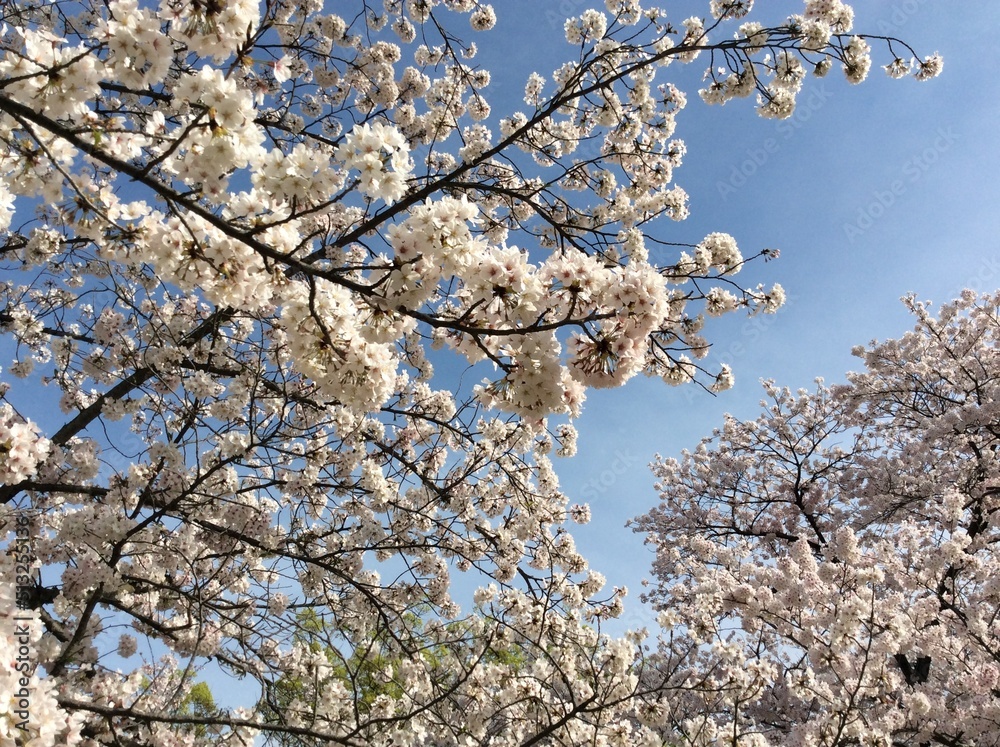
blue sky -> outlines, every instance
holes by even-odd
[[[664,238],[694,242],[713,230],[734,234],[746,256],[768,246],[782,250],[780,260],[747,268],[742,278],[748,284],[780,282],[789,294],[787,306],[774,317],[709,320],[706,330],[715,347],[708,360],[731,362],[738,380],[735,389],[715,397],[690,387],[672,389],[655,380],[634,379],[622,389],[591,393],[580,421],[580,454],[556,464],[565,490],[573,499],[590,500],[593,523],[575,530],[581,552],[615,584],[626,584],[632,593],[621,626],[651,625],[654,617],[635,603],[653,555],[623,523],[654,505],[657,499],[648,465],[655,453],[674,457],[719,426],[726,411],[745,418],[756,416],[763,377],[794,388],[811,386],[817,376],[836,382],[861,363],[850,355],[851,346],[902,335],[913,323],[898,299],[909,292],[941,304],[966,287],[988,292],[1000,287],[1000,147],[997,143],[1000,114],[1000,80],[993,72],[1000,62],[1000,3],[957,4],[931,0],[855,2],[856,31],[905,39],[922,55],[939,52],[945,57],[944,73],[933,81],[890,80],[881,69],[889,54],[873,43],[876,64],[864,85],[849,86],[835,68],[825,80],[808,80],[795,117],[782,123],[758,118],[749,100],[708,108],[695,95],[704,63],[662,69],[656,81],[672,80],[689,93],[689,107],[679,116],[677,134],[688,145],[688,156],[674,178],[690,195],[691,217],[683,223],[661,227]],[[507,99],[517,109],[525,75],[534,68],[546,76],[573,49],[563,43],[555,19],[595,4],[572,0],[496,2],[499,23],[493,35],[479,37],[480,63],[493,71],[492,100],[495,114]],[[802,2],[763,0],[754,11],[776,21],[802,8]],[[707,2],[662,3],[676,24],[691,14],[705,15]]]

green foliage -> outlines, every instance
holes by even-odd
[[[213,696],[209,687],[206,682],[199,682],[194,685],[182,701],[180,709],[189,711],[191,715],[206,717],[214,715],[217,709]]]
[[[343,641],[338,646],[329,641],[330,628],[321,616],[309,608],[297,613],[299,631],[294,641],[314,653],[322,653],[329,666],[319,678],[309,681],[301,677],[284,677],[269,685],[257,706],[265,721],[281,724],[285,719],[283,714],[296,702],[310,710],[311,700],[331,686],[341,685],[351,694],[356,713],[362,719],[369,714],[376,700],[382,696],[397,701],[405,695],[398,676],[400,664],[405,660],[419,657],[435,679],[445,680],[456,675],[445,662],[454,659],[455,645],[436,644],[422,647],[417,652],[405,653],[391,631],[383,627],[372,640],[360,642]],[[487,664],[498,664],[517,672],[528,662],[528,652],[517,644],[503,648],[490,647],[477,656],[470,645],[467,654],[470,663],[475,657]],[[420,640],[427,621],[415,611],[402,615],[401,627],[406,630],[408,640]],[[319,743],[307,737],[278,732],[270,737],[271,743],[285,747],[319,747]],[[446,638],[458,641],[469,639],[467,624],[461,621],[445,623]]]

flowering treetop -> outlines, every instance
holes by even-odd
[[[675,679],[686,677],[683,733],[692,744],[713,744],[720,738],[775,745],[891,744],[995,745],[1000,675],[998,512],[1000,508],[1000,359],[1000,294],[979,296],[969,290],[934,316],[925,304],[905,299],[918,324],[903,337],[855,349],[866,367],[844,385],[794,393],[767,382],[763,414],[753,422],[728,418],[722,428],[681,460],[659,459],[654,467],[663,503],[635,522],[657,551],[650,597],[669,632],[662,638],[659,667]]]
[[[0,5],[0,227],[3,231],[0,322],[10,363],[0,418],[0,498],[4,520],[29,515],[36,583],[16,600],[43,630],[34,645],[63,721],[31,725],[41,743],[194,744],[241,741],[260,729],[274,738],[353,744],[597,742],[652,730],[634,719],[635,652],[630,643],[600,637],[599,620],[620,611],[623,589],[598,597],[604,578],[588,568],[563,523],[590,515],[561,493],[548,454],[575,450],[574,418],[589,388],[618,386],[638,373],[724,390],[732,372],[704,370],[703,314],[774,312],[783,302],[781,287],[743,287],[735,277],[747,260],[727,233],[679,242],[666,226],[687,216],[687,196],[673,179],[686,151],[674,130],[687,96],[665,78],[670,64],[708,60],[703,98],[712,104],[755,95],[762,116],[788,117],[807,77],[839,65],[852,82],[863,80],[871,64],[869,41],[853,32],[853,12],[840,0],[813,0],[779,27],[747,21],[753,2],[711,2],[707,19],[678,20],[634,0],[611,0],[566,22],[567,64],[525,81],[524,110],[495,115],[489,100],[490,72],[477,66],[475,36],[494,27],[494,8],[472,0],[337,3],[333,13],[311,0],[189,0],[31,3],[11,0]],[[254,684],[260,700],[243,712],[194,714],[181,708],[206,661]],[[890,74],[936,75],[940,58],[917,59],[902,41],[882,38]],[[449,591],[452,572],[484,573],[473,610],[463,612]],[[481,382],[470,392],[434,370],[444,347]],[[55,391],[63,420],[44,432],[36,423],[53,420],[47,402],[28,412],[31,384]],[[110,651],[134,668],[122,675]]]

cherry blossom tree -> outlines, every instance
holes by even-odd
[[[0,66],[0,325],[5,363],[0,418],[0,523],[5,529],[3,624],[26,632],[1,652],[17,665],[0,676],[0,740],[44,745],[189,745],[270,742],[349,745],[654,743],[668,682],[646,678],[635,638],[608,638],[600,623],[621,612],[624,590],[602,591],[604,580],[581,556],[566,525],[591,515],[561,492],[550,457],[575,451],[574,419],[590,387],[617,387],[638,373],[723,390],[733,375],[704,365],[703,314],[774,312],[784,299],[781,287],[743,287],[735,276],[748,260],[723,232],[685,240],[671,225],[687,216],[686,194],[672,178],[686,151],[673,132],[687,96],[666,78],[670,64],[708,63],[703,99],[711,103],[755,96],[761,116],[788,117],[807,78],[839,66],[854,84],[870,71],[870,42],[885,50],[888,74],[932,78],[942,67],[937,55],[920,59],[904,42],[855,34],[852,9],[839,0],[807,0],[802,13],[770,27],[748,19],[753,2],[712,0],[705,18],[675,19],[636,0],[612,0],[565,23],[566,64],[526,80],[523,110],[494,114],[472,33],[486,35],[497,19],[492,7],[477,0],[345,0],[326,10],[318,0],[3,1]],[[202,682],[208,672],[247,692],[245,708],[221,708]]]
[[[679,461],[659,458],[654,466],[663,503],[634,523],[657,551],[649,599],[662,611],[661,657],[688,678],[684,709],[676,719],[678,744],[708,744],[720,741],[777,745],[996,745],[1000,738],[1000,406],[1000,294],[980,296],[968,291],[933,317],[927,305],[905,299],[918,324],[901,338],[855,349],[866,370],[848,375],[848,384],[794,393],[767,382],[763,414],[755,421],[726,420],[725,425]]]

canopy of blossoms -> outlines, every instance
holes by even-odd
[[[761,116],[788,117],[809,77],[837,67],[855,84],[870,72],[870,42],[853,30],[853,11],[839,0],[808,0],[799,14],[767,27],[750,19],[753,1],[710,2],[706,18],[678,19],[636,0],[610,0],[565,22],[565,65],[526,79],[523,110],[495,114],[476,45],[497,22],[493,7],[475,0],[347,0],[324,6],[315,0],[8,0],[0,4],[0,332],[5,360],[0,395],[0,524],[8,534],[0,571],[15,587],[3,590],[5,625],[27,624],[31,671],[0,669],[0,745],[183,745],[271,743],[364,745],[653,744],[666,723],[667,685],[648,681],[636,641],[604,636],[600,621],[621,613],[624,590],[603,591],[604,580],[579,553],[565,524],[591,514],[560,491],[550,457],[575,452],[573,424],[590,387],[614,387],[639,374],[724,390],[733,373],[705,365],[704,315],[774,312],[785,298],[780,285],[744,287],[736,277],[747,260],[727,233],[686,239],[672,223],[687,217],[687,195],[673,178],[686,152],[674,129],[687,95],[670,82],[671,64],[706,63],[705,101],[753,97]],[[940,57],[920,58],[901,40],[877,38],[890,76],[934,77]],[[205,667],[251,693],[243,709],[217,709],[198,687]],[[456,574],[473,581],[468,602],[452,594]]]

